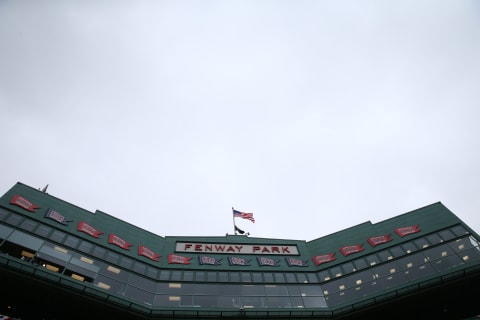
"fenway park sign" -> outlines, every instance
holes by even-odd
[[[234,253],[239,254],[280,255],[299,255],[297,245],[285,245],[247,244],[241,244],[237,243],[233,244],[225,243],[204,243],[182,242],[176,242],[176,252],[205,253],[230,254]]]

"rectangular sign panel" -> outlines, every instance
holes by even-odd
[[[270,255],[299,255],[297,245],[277,245],[255,244],[253,245],[247,244],[210,243],[204,243],[182,242],[176,242],[176,252],[204,253],[231,254],[233,253],[238,254],[247,254]]]

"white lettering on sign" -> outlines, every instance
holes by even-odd
[[[176,252],[206,253],[245,254],[277,255],[299,255],[297,245],[261,245],[255,244],[256,245],[241,244],[243,245],[235,244],[230,244],[218,243],[216,244],[206,243],[180,242],[176,242]]]

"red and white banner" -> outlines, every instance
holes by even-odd
[[[168,263],[171,264],[190,264],[190,260],[193,258],[185,257],[173,254],[169,254],[168,257]]]
[[[390,234],[388,234],[381,236],[369,237],[367,240],[369,244],[373,247],[374,247],[381,244],[390,242],[392,240],[390,236]]]
[[[117,246],[121,248],[126,250],[130,250],[130,246],[134,245],[132,244],[131,244],[124,240],[118,236],[114,234],[110,234],[108,240],[108,242]]]
[[[337,258],[335,258],[335,253],[329,253],[331,254],[319,255],[312,257],[312,259],[317,266],[322,264],[325,263],[333,261]]]
[[[35,209],[41,208],[21,196],[17,195],[14,195],[10,202],[10,204],[16,205],[26,210],[31,212],[35,212]]]
[[[100,235],[104,233],[99,231],[98,230],[86,223],[82,221],[80,221],[77,226],[77,230],[88,234],[89,235],[96,238],[100,238]]]
[[[406,227],[399,228],[395,229],[395,233],[399,235],[401,237],[403,237],[407,235],[416,233],[421,231],[421,229],[419,229],[418,224],[417,225]]]
[[[138,245],[138,255],[144,256],[150,259],[155,261],[159,261],[159,259],[160,255],[156,253],[144,246],[140,245]]]
[[[364,244],[356,244],[358,245],[345,246],[340,248],[340,250],[344,256],[347,256],[354,253],[360,252],[364,250],[363,245]]]

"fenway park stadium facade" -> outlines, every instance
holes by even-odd
[[[2,284],[0,314],[23,319],[111,318],[118,319],[375,319],[398,318],[470,319],[480,314],[476,291],[480,283],[480,236],[440,202],[417,209],[374,224],[368,222],[313,240],[270,239],[239,235],[213,236],[159,236],[100,211],[90,212],[25,184],[17,183],[0,198],[0,280]]]

